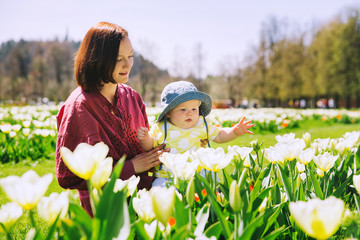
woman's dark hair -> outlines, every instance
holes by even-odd
[[[126,30],[115,24],[104,22],[100,22],[90,29],[86,34],[80,46],[75,58],[74,68],[75,78],[79,86],[81,86],[83,90],[91,92],[100,90],[104,84],[109,82],[116,83],[112,76],[116,64],[116,60],[118,55],[120,43],[123,38],[129,36]]]

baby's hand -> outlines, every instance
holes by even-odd
[[[237,124],[233,127],[233,131],[236,136],[240,136],[246,133],[252,134],[254,133],[248,130],[248,129],[254,126],[254,124],[250,124],[252,120],[244,122],[245,118],[246,117],[243,117],[238,124]]]
[[[141,141],[147,140],[147,139],[151,137],[149,135],[148,132],[149,131],[148,128],[144,127],[140,127],[138,130],[137,134],[137,138]]]

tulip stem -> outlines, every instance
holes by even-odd
[[[92,188],[90,181],[91,180],[87,180],[88,194],[89,192],[90,204],[93,212],[93,216],[97,215],[96,214],[96,209],[97,203],[93,193]]]
[[[239,214],[237,211],[234,216],[234,238],[235,240],[238,239],[239,221]]]
[[[188,210],[189,214],[189,218],[188,231],[191,231],[192,223],[192,210],[190,206],[189,207],[189,212]]]
[[[3,223],[0,222],[0,226],[5,232],[7,240],[12,240],[11,236],[7,229],[6,228]]]
[[[323,181],[323,186],[324,200],[327,196],[327,195],[328,190],[327,192],[328,188],[327,187],[328,183],[327,185],[328,181],[328,175],[325,171],[324,174]]]
[[[256,151],[257,161],[258,166],[261,168],[264,167],[262,166],[263,164],[262,161],[260,165],[259,153],[258,152],[260,151]]]
[[[36,223],[34,218],[34,214],[33,210],[29,210],[29,217],[32,225],[36,230],[37,231]]]
[[[213,172],[214,174],[213,173],[214,177],[214,180],[213,185],[214,183],[213,188],[215,193],[216,193],[217,181],[217,172]]]

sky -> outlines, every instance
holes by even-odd
[[[92,26],[101,21],[113,22],[123,27],[128,31],[135,51],[153,62],[158,66],[174,75],[185,76],[191,71],[202,76],[209,74],[219,74],[235,65],[241,65],[256,47],[260,40],[260,32],[263,26],[272,17],[289,24],[289,31],[296,32],[309,31],[316,25],[325,24],[335,18],[340,12],[349,7],[355,7],[360,9],[360,0],[221,0],[130,0],[126,1],[120,0],[27,0],[0,0],[0,44],[9,40],[39,40],[44,41],[57,39],[62,40],[67,35],[70,40],[81,41],[86,33]],[[202,58],[201,74],[195,60],[200,51]]]

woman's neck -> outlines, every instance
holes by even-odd
[[[108,84],[104,84],[104,85],[100,91],[101,94],[113,105],[115,105],[115,96],[117,85],[118,84],[110,83],[106,83]]]

